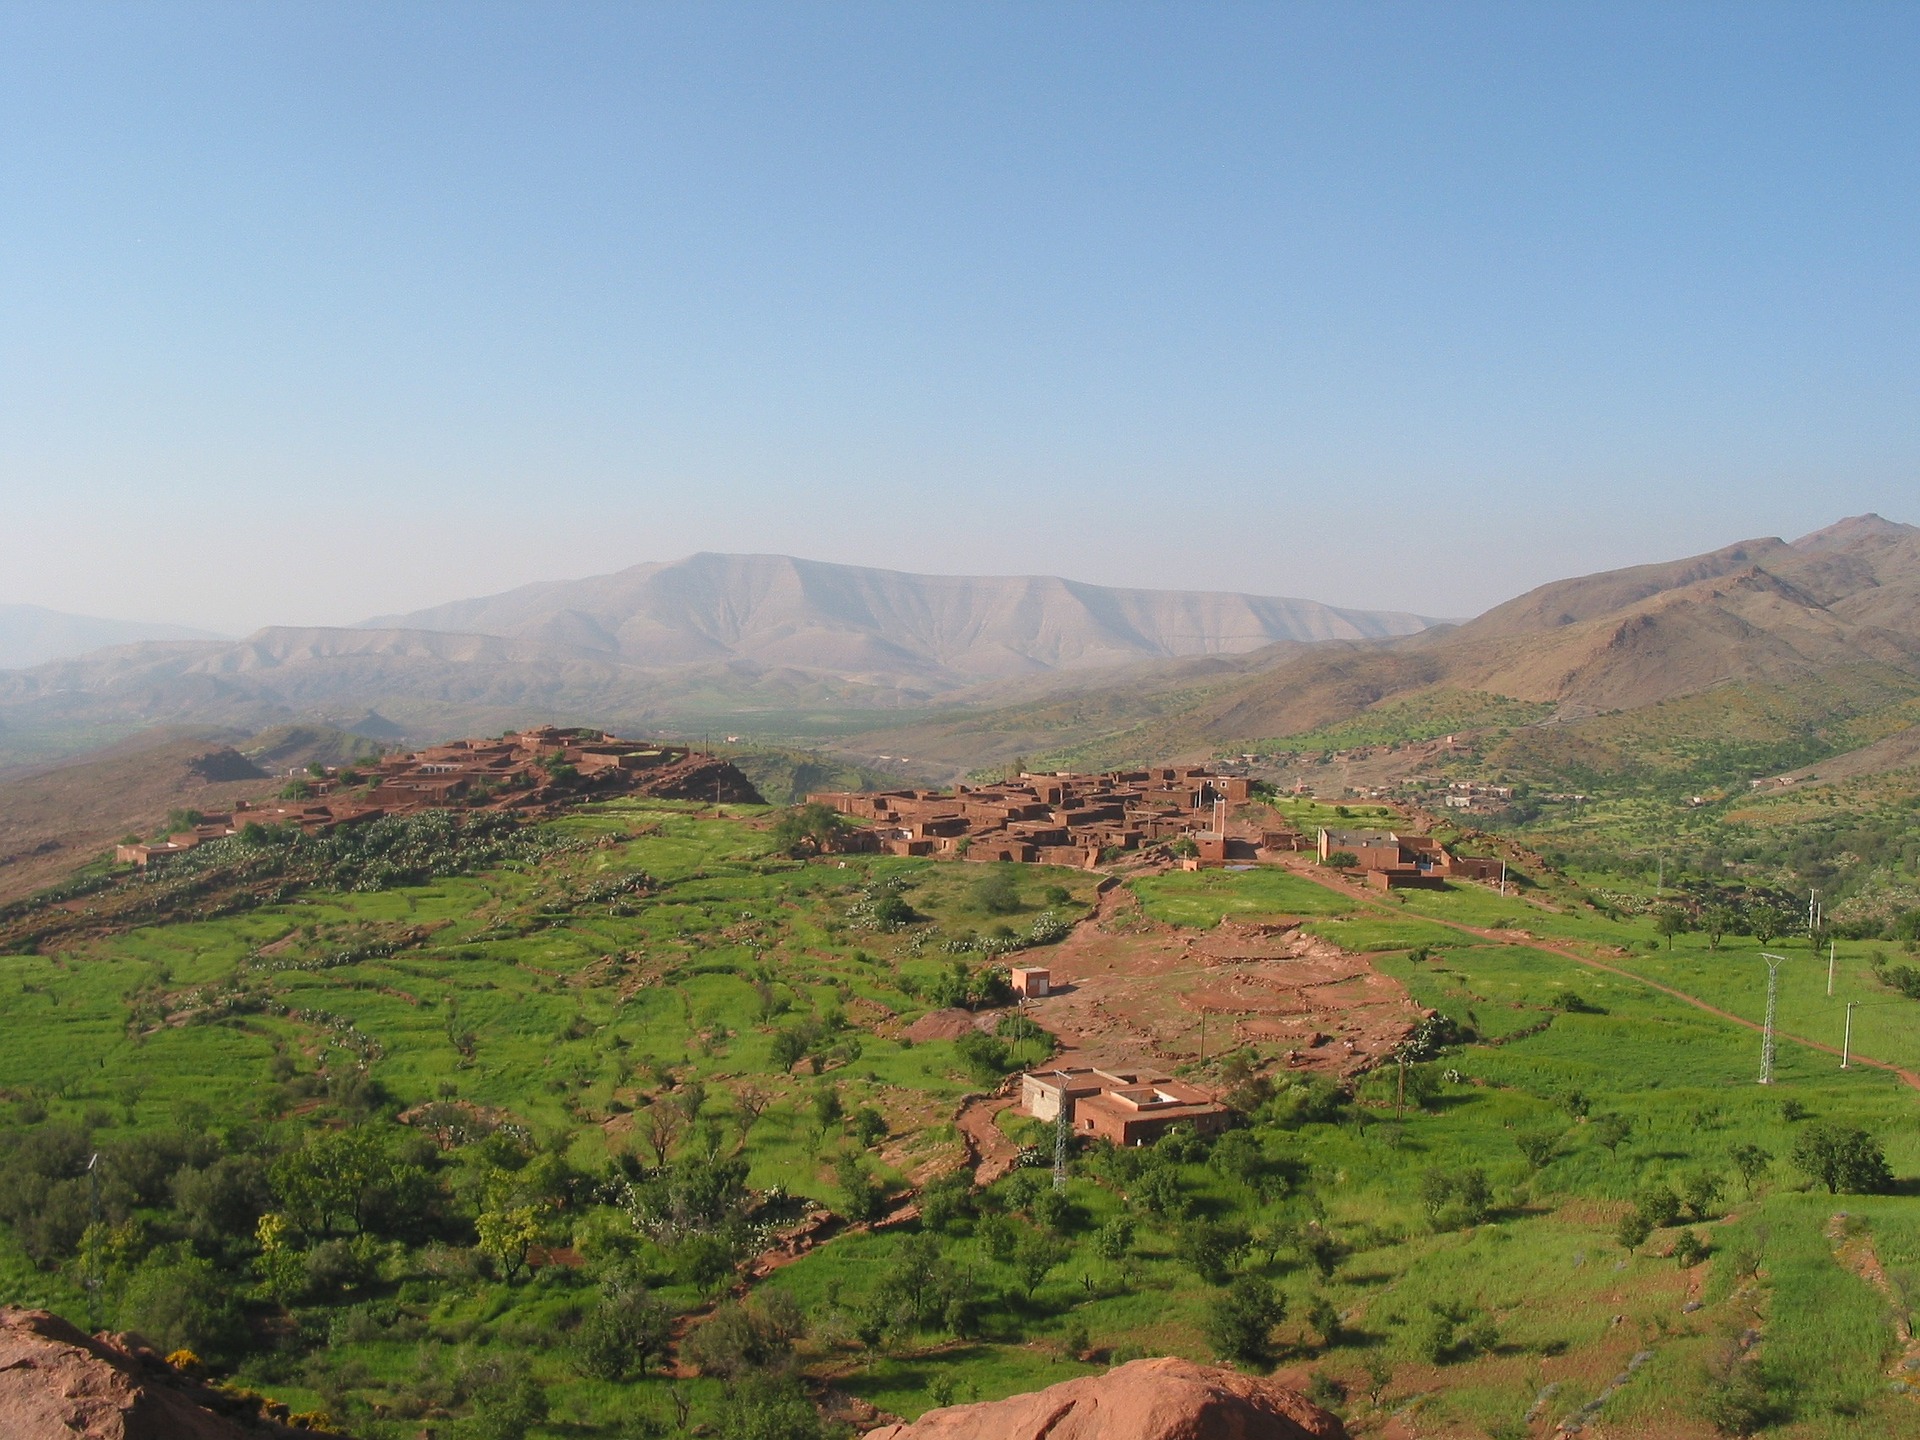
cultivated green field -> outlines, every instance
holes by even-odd
[[[1904,1305],[1920,1290],[1919,1095],[1896,1076],[1781,1041],[1776,1085],[1758,1086],[1759,1036],[1645,983],[1757,1020],[1766,978],[1751,937],[1659,936],[1651,913],[1609,918],[1552,877],[1505,898],[1479,886],[1356,899],[1281,869],[1173,873],[1133,882],[1148,918],[1175,927],[1294,921],[1374,960],[1444,1021],[1348,1094],[1242,1049],[1195,1073],[1229,1094],[1245,1122],[1224,1139],[1075,1154],[1063,1196],[1037,1167],[973,1192],[952,1121],[962,1102],[1041,1050],[1031,1037],[912,1040],[906,1029],[931,1009],[992,1000],[993,959],[1088,913],[1097,876],[868,857],[800,862],[775,853],[754,814],[620,801],[548,825],[545,857],[379,889],[267,892],[222,914],[72,935],[43,953],[0,956],[0,1085],[13,1111],[0,1159],[0,1296],[192,1347],[232,1382],[366,1436],[585,1437],[684,1433],[797,1440],[861,1415],[1016,1393],[1137,1354],[1174,1353],[1284,1370],[1370,1434],[1397,1414],[1420,1435],[1536,1436],[1600,1401],[1591,1432],[1705,1436],[1738,1420],[1783,1436],[1920,1435],[1920,1404],[1895,1387]],[[1842,1000],[1856,998],[1855,1047],[1875,1059],[1920,1066],[1919,1008],[1874,977],[1874,943],[1840,941],[1835,999],[1804,938],[1782,941],[1781,1030],[1838,1044]],[[1892,1169],[1885,1193],[1831,1196],[1789,1158],[1832,1124],[1866,1132]],[[732,1302],[745,1265],[807,1216],[883,1217],[917,1187],[918,1219],[823,1231]],[[1051,1130],[1003,1116],[1008,1133],[1049,1155]]]

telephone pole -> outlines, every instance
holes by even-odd
[[[1830,939],[1830,946],[1829,967],[1827,981],[1827,996],[1831,999],[1834,993],[1835,969],[1835,954],[1838,943]]]
[[[1758,1083],[1768,1085],[1774,1083],[1775,1049],[1775,1025],[1777,1002],[1777,974],[1778,966],[1783,957],[1763,951],[1763,958],[1768,962],[1768,983],[1762,1049],[1761,1071]]]
[[[1846,1012],[1842,1059],[1840,1068],[1845,1069],[1849,1068],[1850,1052],[1851,1018],[1854,1009],[1859,1002],[1850,1000],[1846,1005]]]

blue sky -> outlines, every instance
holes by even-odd
[[[1557,576],[1812,528],[1865,509],[1920,521],[1920,8],[1891,5],[359,5],[11,4],[0,10],[0,599],[242,630],[267,622],[329,623],[705,549],[772,551],[946,573],[1051,572],[1108,583],[1238,589],[1462,615]]]

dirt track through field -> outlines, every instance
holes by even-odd
[[[1594,970],[1627,979],[1682,1002],[1698,1010],[1759,1033],[1763,1025],[1731,1013],[1683,991],[1580,952],[1562,944],[1532,937],[1515,938],[1515,932],[1478,927],[1424,915],[1420,919],[1493,943],[1548,952]],[[1359,887],[1324,874],[1303,863],[1291,863],[1288,868],[1301,877],[1384,914],[1399,916],[1400,912],[1377,901]],[[1912,1088],[1920,1092],[1920,1073],[1861,1054],[1856,1048],[1849,1057],[1850,1062],[1891,1073]],[[1835,1056],[1842,1054],[1839,1048],[1775,1029],[1776,1039]]]
[[[1207,930],[1166,925],[1147,916],[1132,890],[1117,886],[1103,894],[1096,911],[1046,956],[1052,993],[1023,1006],[1024,1014],[1055,1035],[1063,1048],[1057,1062],[1105,1067],[1166,1069],[1255,1042],[1285,1050],[1290,1068],[1351,1075],[1381,1061],[1425,1015],[1398,981],[1377,972],[1368,958],[1301,931],[1297,921],[1255,925],[1226,920]]]

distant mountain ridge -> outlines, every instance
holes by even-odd
[[[1040,702],[858,737],[853,751],[905,751],[928,763],[965,769],[1081,745],[1103,758],[1202,752],[1224,745],[1305,734],[1355,717],[1378,705],[1440,691],[1473,692],[1555,705],[1558,720],[1636,709],[1730,684],[1795,685],[1841,669],[1920,678],[1920,528],[1865,514],[1795,540],[1754,539],[1699,556],[1552,582],[1468,621],[1382,642],[1337,641],[1239,656],[1209,677],[1186,673],[1157,688],[1143,675],[1121,690],[1081,689],[1070,708]],[[1115,738],[1099,744],[1103,725]]]
[[[105,619],[64,613],[36,605],[0,604],[0,670],[27,668],[55,660],[72,657],[109,646],[148,641],[187,640],[213,640],[222,638],[211,632],[173,624]]]
[[[316,721],[338,725],[377,709],[409,736],[467,733],[541,718],[660,729],[689,714],[800,709],[881,710],[949,702],[976,687],[1228,656],[1283,644],[1410,634],[1431,622],[1412,615],[1339,609],[1309,601],[1247,595],[1113,589],[1046,577],[931,577],[767,556],[703,555],[577,581],[548,583],[349,627],[268,627],[237,641],[124,644],[0,675],[0,759],[8,752],[7,732],[112,737],[154,725],[220,725],[248,729]]]
[[[1412,634],[1437,622],[1411,614],[1343,609],[1305,600],[1235,593],[1119,589],[1046,576],[980,577],[922,575],[777,556],[702,554],[672,563],[639,565],[607,576],[544,584],[365,622],[365,628],[483,634],[601,654],[650,669],[741,661],[828,673],[850,679],[911,678],[945,687],[1048,671],[1104,667],[1143,660],[1248,652],[1279,641],[1355,640]]]

